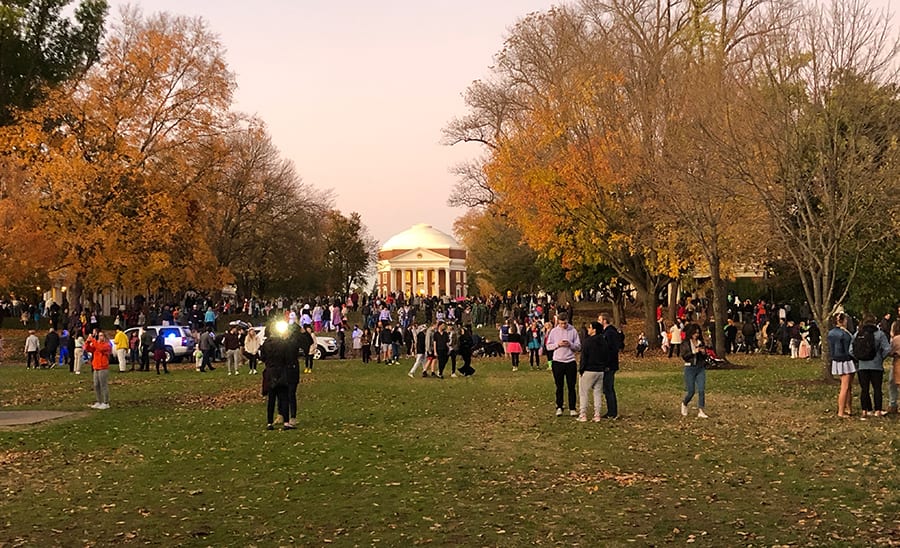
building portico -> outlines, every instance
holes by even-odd
[[[378,291],[383,295],[402,292],[407,295],[463,297],[467,295],[466,262],[466,250],[450,236],[426,224],[419,224],[389,239],[379,252],[378,271]]]

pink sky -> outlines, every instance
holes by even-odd
[[[263,118],[283,156],[293,161],[303,180],[319,188],[333,189],[341,212],[358,211],[374,237],[381,242],[414,224],[425,222],[452,235],[453,220],[464,212],[446,205],[455,177],[448,172],[452,166],[481,152],[476,145],[440,146],[441,130],[452,118],[466,112],[461,95],[473,80],[486,76],[494,54],[501,49],[508,29],[529,12],[543,11],[560,2],[551,0],[274,0],[251,2],[232,0],[111,0],[110,19],[117,19],[120,7],[129,3],[140,7],[146,15],[159,11],[205,18],[227,49],[227,59],[238,80],[235,109]]]

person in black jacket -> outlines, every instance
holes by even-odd
[[[598,319],[603,329],[602,333],[608,343],[609,351],[609,362],[604,371],[603,380],[603,393],[606,399],[607,411],[601,418],[607,418],[616,419],[618,416],[617,398],[615,390],[615,374],[619,368],[619,353],[624,347],[624,337],[620,330],[611,324],[612,319],[609,314],[604,312],[599,315]]]
[[[696,392],[698,396],[698,418],[709,418],[705,411],[705,391],[706,369],[708,358],[705,344],[703,340],[700,326],[694,322],[685,327],[685,340],[682,350],[682,357],[684,361],[684,379],[686,392],[681,403],[681,416],[688,416],[688,405]]]
[[[287,388],[288,417],[285,417],[285,429],[296,428],[297,406],[297,391],[300,380],[300,370],[299,359],[301,348],[301,338],[302,332],[297,324],[289,324],[288,329],[288,335],[285,342],[289,348],[285,350],[287,359],[286,363],[288,390]]]
[[[459,339],[459,354],[463,361],[463,365],[459,370],[461,374],[465,377],[471,376],[475,373],[475,369],[471,365],[471,361],[474,344],[472,333],[471,325],[466,325],[463,329]]]
[[[749,354],[755,352],[757,347],[757,329],[755,324],[753,321],[751,316],[745,315],[746,320],[741,327],[741,332],[744,339],[745,346],[744,349],[745,353]]]
[[[274,412],[277,404],[278,412],[284,422],[283,429],[288,430],[295,428],[290,422],[288,368],[295,355],[293,351],[295,347],[286,338],[286,326],[282,326],[281,330],[277,327],[267,330],[267,337],[260,349],[260,356],[266,367],[263,373],[263,394],[268,397],[267,406],[267,430],[274,430]]]
[[[580,376],[579,389],[580,408],[578,422],[587,422],[588,400],[589,393],[593,392],[594,408],[594,414],[593,421],[598,423],[601,419],[601,412],[604,372],[610,368],[610,348],[606,337],[603,333],[603,327],[600,322],[594,321],[587,328],[587,336],[583,342],[579,372]]]

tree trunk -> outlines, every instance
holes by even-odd
[[[678,297],[678,291],[680,284],[680,280],[671,280],[668,285],[668,311],[667,318],[669,321],[670,325],[675,323],[677,311]]]
[[[651,287],[650,291],[645,288],[639,287],[635,287],[637,298],[641,304],[644,326],[644,332],[650,344],[651,348],[657,348],[659,345],[656,320],[656,308],[655,289]]]
[[[69,304],[70,314],[77,316],[79,315],[83,309],[82,297],[84,290],[80,275],[76,274],[67,291],[67,297]]]
[[[726,356],[726,347],[724,333],[724,328],[727,322],[726,314],[727,308],[725,289],[724,284],[721,278],[721,266],[718,257],[713,257],[710,261],[710,272],[712,289],[713,327],[716,331],[714,350],[723,360]]]

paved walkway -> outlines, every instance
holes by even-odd
[[[0,411],[0,427],[7,426],[13,426],[33,424],[45,421],[57,419],[74,414],[71,412],[49,411],[35,410],[26,410],[24,411]]]

